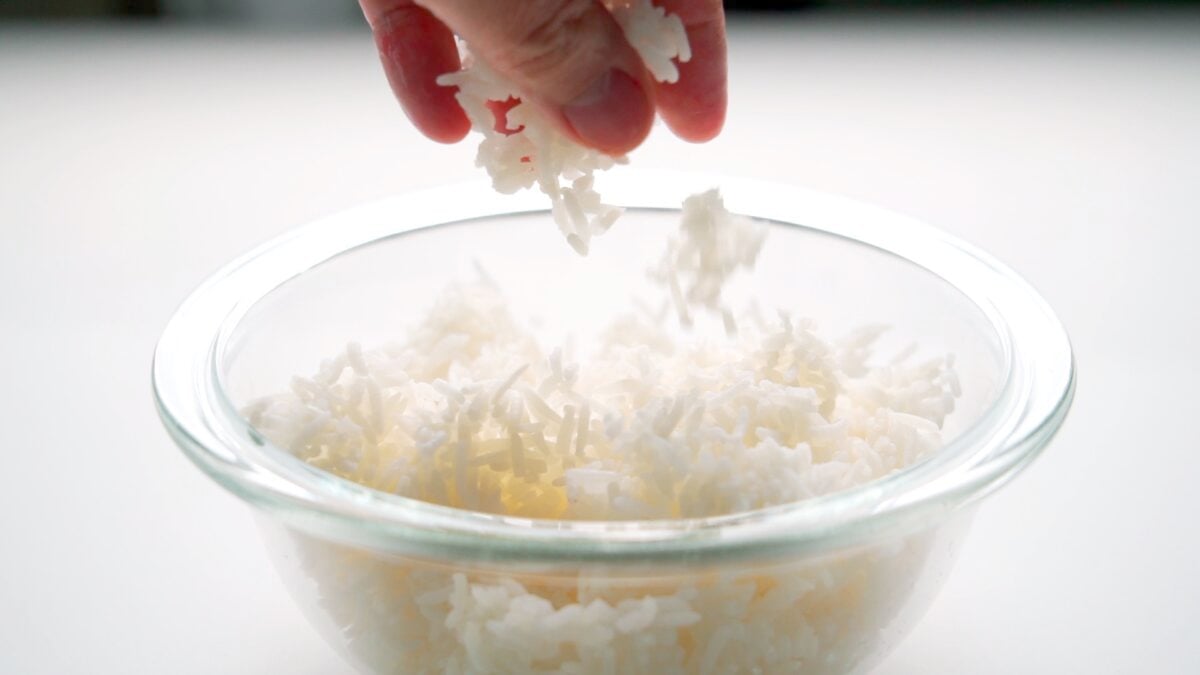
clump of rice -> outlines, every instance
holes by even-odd
[[[591,238],[608,230],[621,214],[621,209],[604,203],[594,187],[594,173],[628,161],[623,157],[613,157],[581,145],[560,132],[533,107],[520,101],[522,94],[518,87],[472,54],[465,43],[460,42],[464,65],[460,71],[443,75],[437,80],[441,85],[458,87],[456,97],[471,122],[473,130],[483,135],[477,154],[476,165],[486,169],[496,190],[508,194],[537,185],[551,200],[554,220],[570,245],[581,255],[586,255]],[[691,54],[683,24],[677,16],[667,14],[648,0],[614,0],[607,3],[617,21],[651,73],[658,81],[672,83],[679,79],[675,61],[687,62]],[[489,103],[513,102],[517,103],[506,111],[504,131],[497,130],[497,120]]]
[[[687,326],[692,324],[692,307],[720,314],[729,333],[736,333],[736,323],[732,310],[722,302],[722,291],[729,279],[739,270],[752,269],[765,239],[767,228],[746,218],[734,216],[727,211],[718,190],[714,189],[687,198],[683,203],[679,233],[670,239],[659,264],[651,273],[651,277],[666,287],[681,324]]]

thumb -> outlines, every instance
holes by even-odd
[[[525,100],[537,106],[566,133],[584,144],[610,154],[624,154],[645,140],[654,119],[653,86],[637,53],[626,40],[618,24],[599,0],[416,0],[468,42],[474,54],[519,86]]]

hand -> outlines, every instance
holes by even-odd
[[[655,83],[609,12],[599,0],[359,0],[371,26],[388,80],[400,103],[417,128],[433,140],[449,143],[463,139],[471,125],[454,97],[454,89],[437,85],[437,76],[461,68],[453,34],[461,35],[479,57],[522,88],[523,100],[539,107],[561,130],[583,144],[614,155],[623,154],[639,145],[650,131],[656,110],[678,137],[698,143],[715,137],[723,125],[726,106],[726,34],[721,0],[658,0],[654,3],[679,16],[685,24],[692,52],[691,61],[681,64],[679,82],[672,84]]]

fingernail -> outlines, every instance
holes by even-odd
[[[568,123],[585,143],[609,154],[624,154],[638,145],[648,133],[653,120],[654,111],[651,102],[638,81],[624,71],[614,68],[596,80],[576,99],[562,108],[563,114]]]

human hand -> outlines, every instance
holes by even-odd
[[[461,69],[454,33],[466,39],[474,53],[521,88],[524,100],[536,106],[565,133],[583,144],[616,156],[639,146],[649,132],[657,111],[676,135],[688,141],[701,142],[715,137],[723,125],[726,107],[726,34],[721,0],[655,0],[655,4],[680,17],[685,25],[692,52],[691,61],[679,64],[680,78],[674,85],[655,82],[601,0],[359,0],[365,15],[371,25],[387,78],[407,115],[418,129],[433,140],[449,143],[463,139],[471,125],[454,97],[454,89],[436,84],[437,76]]]

